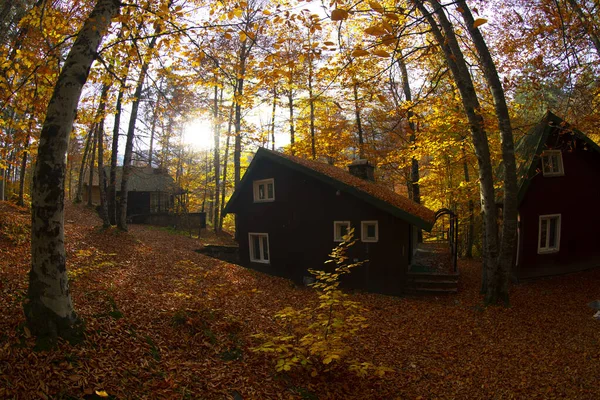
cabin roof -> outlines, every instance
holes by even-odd
[[[128,182],[128,190],[140,192],[165,192],[175,194],[184,192],[175,182],[173,178],[169,175],[167,171],[163,169],[150,167],[137,167],[133,166],[131,172]],[[119,166],[116,170],[116,179],[117,191],[120,191],[123,167]],[[103,168],[107,180],[110,174],[110,165]],[[98,174],[94,173],[93,186],[98,186]]]
[[[317,161],[309,160],[273,151],[260,147],[241,181],[240,186],[244,184],[250,175],[257,160],[267,159],[305,174],[343,191],[347,192],[368,203],[399,218],[411,223],[420,228],[430,231],[435,221],[435,212],[419,204],[376,183],[359,178],[340,168]],[[235,191],[224,212],[230,212],[239,195],[239,191]]]
[[[600,147],[584,133],[572,127],[561,118],[548,111],[542,120],[518,141],[515,146],[515,153],[519,162],[517,166],[517,175],[519,192],[518,199],[520,203],[524,197],[526,192],[533,177],[538,174],[537,167],[539,158],[544,151],[548,149],[547,142],[551,133],[558,129],[558,135],[568,134],[580,139],[592,149],[600,154]]]

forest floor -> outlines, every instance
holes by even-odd
[[[286,280],[266,275],[197,254],[198,240],[149,227],[131,226],[129,233],[99,229],[100,221],[88,208],[68,205],[66,217],[66,242],[73,300],[78,313],[86,322],[86,341],[75,346],[61,342],[56,350],[35,351],[35,341],[24,326],[22,303],[26,294],[29,259],[28,231],[29,213],[0,202],[0,398],[35,399],[42,398],[65,399],[91,398],[96,391],[105,391],[111,398],[182,399],[274,399],[303,398],[307,399],[552,398],[600,399],[600,321],[594,320],[587,303],[600,298],[600,269],[511,286],[511,308],[483,308],[479,293],[480,263],[460,260],[461,281],[458,294],[439,298],[400,298],[364,293],[352,294],[352,299],[364,305],[368,326],[353,338],[351,357],[389,367],[392,371],[381,377],[357,377],[342,367],[314,377],[302,372],[276,373],[273,360],[249,350],[257,344],[252,334],[278,331],[274,313],[288,306],[301,307],[316,300],[315,290],[297,287]]]

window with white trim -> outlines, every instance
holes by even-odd
[[[378,242],[378,221],[361,221],[361,238],[362,242]]]
[[[270,260],[269,241],[267,233],[249,233],[249,243],[250,261],[252,262],[269,264]]]
[[[334,242],[342,242],[343,240],[343,236],[347,235],[349,230],[350,230],[350,222],[348,221],[334,221]]]
[[[561,214],[554,214],[550,215],[543,215],[539,217],[539,229],[538,252],[539,254],[546,253],[553,253],[559,251],[560,241],[561,219]]]
[[[253,182],[254,202],[271,202],[275,200],[274,189],[274,179],[270,178],[272,179],[258,180]]]
[[[542,166],[543,176],[547,177],[556,176],[563,176],[564,172],[562,156],[562,152],[559,150],[549,150],[542,153]]]

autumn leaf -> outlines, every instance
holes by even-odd
[[[356,49],[352,51],[351,55],[354,57],[359,57],[366,56],[370,54],[368,51],[361,49]]]
[[[487,23],[488,20],[484,18],[477,18],[473,23],[473,28],[477,28],[482,25],[486,23]]]
[[[372,52],[376,56],[384,58],[390,57],[390,54],[384,50],[378,49],[377,49]]]
[[[377,12],[382,13],[384,12],[384,8],[383,7],[379,2],[375,1],[370,1],[369,4],[372,9]]]
[[[388,32],[381,26],[375,25],[377,26],[372,26],[365,29],[364,32],[367,34],[374,36],[381,36],[386,34]]]
[[[95,393],[98,396],[104,398],[109,397],[108,393],[106,391],[102,390],[96,390]]]
[[[334,9],[331,14],[331,20],[334,21],[340,21],[345,20],[347,19],[349,15],[348,11],[347,11],[343,9]]]

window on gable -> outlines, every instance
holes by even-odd
[[[361,221],[361,238],[362,242],[378,242],[378,221]]]
[[[559,251],[560,241],[561,219],[561,214],[555,214],[553,215],[543,215],[539,217],[539,230],[538,253],[551,253]]]
[[[343,236],[347,235],[349,230],[350,230],[350,222],[348,221],[334,221],[334,242],[342,242],[343,240]]]
[[[263,180],[254,181],[253,184],[254,202],[270,202],[275,200],[274,191],[274,179],[267,179]]]
[[[564,175],[563,163],[562,158],[562,154],[560,150],[551,150],[545,151],[542,155],[542,166],[543,176],[560,176]]]
[[[267,233],[249,233],[249,242],[250,260],[251,262],[264,263],[268,264],[270,261],[269,242]]]

